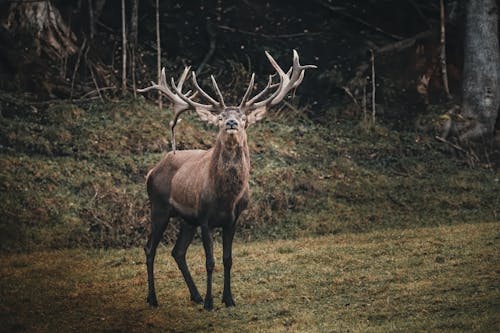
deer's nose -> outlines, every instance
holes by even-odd
[[[230,129],[236,129],[238,126],[238,122],[234,119],[230,119],[226,121],[226,127]]]

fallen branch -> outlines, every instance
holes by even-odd
[[[427,30],[419,33],[412,37],[398,41],[398,42],[393,43],[380,47],[370,42],[369,43],[370,46],[376,54],[382,54],[395,52],[399,52],[411,47],[419,40],[427,38],[435,34],[435,31],[431,30]]]
[[[101,88],[98,88],[93,90],[86,93],[82,96],[81,95],[81,99],[84,99],[91,95],[95,93],[98,93],[102,100],[102,98],[100,92],[109,90],[113,90],[117,88],[115,87],[105,87]]]
[[[403,37],[386,31],[360,18],[350,14],[342,10],[339,10],[339,8],[326,3],[320,0],[316,0],[316,3],[326,8],[340,16],[351,20],[357,23],[374,31],[396,40],[402,40]]]
[[[97,93],[98,91],[99,98],[100,98],[103,103],[104,101],[104,100],[101,93],[100,92],[100,88],[94,74],[93,68],[93,64],[92,62],[88,60],[88,54],[89,48],[87,48],[87,49],[85,52],[85,56],[84,56],[89,70],[91,75],[92,80],[96,88]]]
[[[92,80],[95,86],[99,96],[102,102],[104,102],[104,100],[101,93],[99,92],[101,91],[100,87],[99,87],[93,71],[92,66],[93,65],[89,64],[89,72],[90,70]]]
[[[218,27],[222,30],[253,36],[260,37],[268,39],[284,39],[301,37],[305,37],[321,35],[323,33],[321,32],[305,32],[299,33],[279,34],[273,35],[248,31],[246,31],[231,27],[223,25],[218,25]]]
[[[345,91],[348,96],[351,97],[351,98],[355,104],[359,107],[360,106],[357,100],[353,94],[348,87],[344,86],[340,87]]]
[[[453,143],[447,140],[446,139],[439,136],[435,136],[435,139],[450,146],[459,151],[465,153],[463,154],[467,154],[467,151],[461,147],[456,144]]]
[[[78,54],[77,60],[75,66],[72,77],[70,93],[70,99],[73,99],[73,94],[74,84],[77,72],[80,64],[81,58],[81,57],[86,46],[87,38],[86,40],[85,36],[81,46],[80,47]]]

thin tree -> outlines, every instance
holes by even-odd
[[[88,0],[89,19],[90,41],[91,39],[91,42],[94,38],[95,32],[95,25],[94,12],[92,0]]]
[[[440,34],[440,54],[441,68],[443,87],[445,92],[448,99],[452,99],[449,89],[447,70],[446,51],[446,28],[445,11],[444,0],[440,0],[440,27],[441,25]]]
[[[372,93],[372,125],[375,125],[376,119],[376,91],[375,70],[375,58],[374,53],[372,49],[370,49],[371,57],[370,56],[371,68],[371,73]]]
[[[132,89],[133,90],[134,100],[137,96],[136,89],[136,52],[138,41],[138,12],[139,0],[132,0],[131,18],[130,31],[130,43],[131,65]]]
[[[157,53],[157,82],[160,82],[161,76],[161,54],[160,35],[160,18],[159,11],[160,13],[159,4],[159,0],[156,0],[156,31]],[[162,97],[160,92],[158,92],[158,105],[161,110],[162,108]]]
[[[126,72],[127,68],[126,64],[127,58],[127,42],[126,25],[125,20],[126,22],[125,11],[125,0],[122,0],[121,3],[122,9],[121,7],[122,17],[122,95],[125,96],[126,92],[127,78],[127,74]]]

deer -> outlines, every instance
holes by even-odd
[[[218,98],[214,99],[199,86],[194,70],[191,74],[192,85],[195,91],[183,92],[183,86],[189,75],[190,67],[185,67],[176,84],[173,78],[168,86],[164,67],[158,83],[151,82],[151,86],[139,90],[139,92],[154,90],[161,92],[171,103],[174,114],[173,119],[170,123],[172,145],[173,149],[165,155],[161,161],[148,172],[146,180],[147,191],[151,209],[151,230],[145,248],[148,282],[148,290],[147,303],[154,308],[158,306],[154,278],[154,263],[157,247],[162,238],[171,217],[181,217],[181,222],[179,234],[171,253],[188,287],[191,301],[204,305],[204,309],[213,310],[212,277],[215,263],[213,253],[213,229],[222,227],[224,280],[222,301],[226,307],[235,306],[231,288],[232,245],[238,219],[249,203],[250,156],[247,141],[247,128],[262,119],[271,107],[281,102],[292,89],[296,89],[301,84],[306,69],[317,67],[313,65],[300,65],[298,52],[293,50],[293,66],[285,73],[268,51],[264,52],[276,73],[269,76],[267,84],[260,92],[250,97],[255,87],[255,72],[251,76],[250,81],[239,106],[227,106],[213,74],[211,78],[213,88]],[[189,110],[194,111],[201,121],[218,126],[219,130],[213,147],[207,150],[176,150],[175,145],[174,129],[182,113]],[[186,261],[186,252],[194,237],[197,228],[201,228],[201,235],[206,261],[206,293],[204,301],[191,277]],[[194,100],[197,95],[201,96],[207,104]],[[274,83],[273,78],[277,74],[279,82]]]

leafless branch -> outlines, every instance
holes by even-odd
[[[351,96],[351,98],[355,104],[359,107],[359,104],[357,100],[349,88],[345,86],[342,86],[342,88],[346,93],[350,98]]]
[[[344,10],[341,10],[337,7],[331,5],[321,0],[316,0],[316,2],[323,7],[328,9],[338,15],[351,20],[369,29],[391,38],[397,40],[402,40],[403,37],[386,31],[360,18],[348,13]]]
[[[371,47],[376,54],[383,54],[402,51],[408,48],[413,46],[418,40],[424,39],[433,35],[436,32],[432,30],[428,30],[419,33],[412,37],[401,40],[397,42],[386,45],[379,47],[373,43],[369,43]]]
[[[219,29],[228,31],[247,35],[265,38],[268,39],[285,39],[290,38],[305,37],[321,35],[323,33],[321,32],[305,32],[297,33],[281,34],[277,34],[273,35],[262,33],[247,31],[242,30],[224,25],[218,25]]]
[[[210,21],[207,21],[206,27],[210,40],[209,50],[198,67],[196,71],[196,73],[198,76],[201,72],[204,66],[206,65],[213,55],[215,51],[216,47],[216,32],[214,27]]]
[[[77,72],[80,64],[81,58],[82,55],[86,46],[87,38],[86,40],[85,36],[81,46],[80,47],[78,54],[77,60],[75,66],[72,77],[70,93],[70,99],[73,99],[73,94],[74,84]]]
[[[447,70],[446,51],[446,34],[445,23],[446,25],[445,15],[444,0],[440,0],[440,49],[441,47],[440,54],[441,69],[442,75],[443,87],[445,92],[448,99],[451,99],[452,97],[449,90]]]
[[[435,136],[435,139],[452,147],[457,150],[466,154],[467,154],[467,151],[461,147],[449,141],[444,138],[439,136]]]

